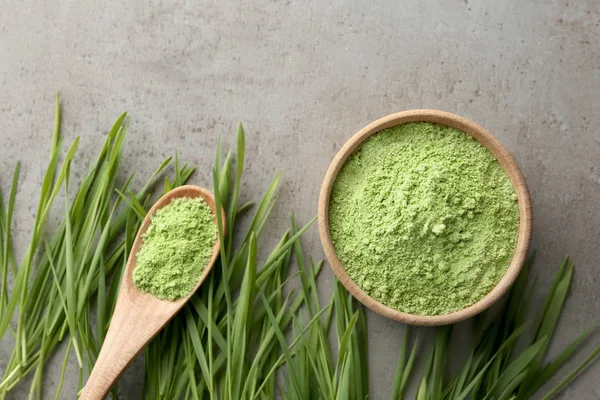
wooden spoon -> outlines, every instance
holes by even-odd
[[[136,255],[142,243],[142,236],[146,231],[151,222],[150,218],[157,210],[169,204],[173,199],[186,197],[191,198],[203,198],[211,209],[215,217],[214,221],[216,225],[216,210],[215,201],[212,193],[201,187],[186,185],[172,190],[159,199],[148,213],[141,226],[131,250],[124,274],[112,320],[97,361],[87,382],[81,393],[80,399],[89,400],[103,399],[117,380],[131,363],[135,357],[145,346],[175,315],[192,296],[201,285],[210,272],[220,252],[220,244],[218,238],[213,247],[213,252],[194,289],[188,296],[174,301],[163,300],[141,291],[134,285],[132,275],[136,265]],[[222,220],[224,225],[225,217],[224,213]]]

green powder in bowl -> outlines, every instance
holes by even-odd
[[[137,255],[136,267],[133,272],[133,280],[136,287],[141,290],[161,299],[174,300],[187,296],[192,292],[212,254],[217,235],[216,225],[213,221],[214,217],[210,208],[203,198],[177,198],[164,207],[156,211],[146,232],[142,237],[142,244]]]
[[[329,206],[329,230],[335,251],[347,274],[368,295],[381,303],[398,311],[418,315],[440,315],[462,310],[475,303],[492,290],[506,272],[514,253],[518,238],[519,214],[516,193],[507,175],[490,151],[467,134],[454,128],[427,122],[411,122],[381,131],[367,138],[348,159],[338,174],[333,186]]]

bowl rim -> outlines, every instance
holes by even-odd
[[[327,260],[340,281],[353,296],[370,309],[385,317],[411,325],[436,326],[456,323],[472,317],[488,308],[502,297],[515,281],[522,268],[526,258],[531,238],[532,222],[532,211],[529,191],[523,175],[512,155],[492,134],[479,125],[461,116],[444,111],[429,109],[414,109],[400,112],[385,116],[367,125],[351,137],[336,154],[326,172],[320,192],[318,207],[318,217],[319,233]],[[433,315],[419,315],[402,312],[389,307],[372,298],[356,285],[345,271],[334,249],[329,230],[329,205],[332,188],[339,172],[347,160],[366,139],[382,130],[409,122],[431,122],[456,128],[468,134],[484,146],[493,154],[509,177],[517,196],[519,215],[519,226],[517,244],[510,264],[503,276],[493,289],[476,303],[464,309],[447,314]]]

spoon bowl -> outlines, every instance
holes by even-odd
[[[193,290],[185,297],[172,301],[160,299],[138,289],[133,283],[133,274],[136,264],[137,254],[142,244],[142,237],[151,223],[151,218],[157,210],[167,206],[173,200],[179,198],[203,198],[212,211],[216,225],[217,212],[213,193],[201,187],[190,185],[186,185],[174,189],[162,196],[149,211],[141,225],[133,244],[125,270],[111,323],[98,358],[87,382],[81,393],[80,399],[90,400],[101,399],[107,395],[110,389],[137,355],[145,346],[177,313],[193,295],[202,284],[211,271],[220,251],[220,243],[218,237],[213,247],[211,257],[206,265]],[[225,216],[222,210],[223,215],[222,222],[225,223]]]

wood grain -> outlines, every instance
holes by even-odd
[[[185,197],[192,198],[202,197],[211,209],[215,217],[214,221],[216,225],[216,209],[213,194],[204,188],[190,185],[186,185],[172,190],[159,199],[146,216],[142,224],[132,247],[120,289],[112,320],[97,361],[87,382],[81,393],[80,399],[89,400],[103,399],[117,380],[131,363],[135,357],[146,345],[175,315],[185,304],[201,285],[210,272],[220,252],[220,244],[218,238],[213,247],[213,253],[194,289],[188,296],[174,301],[162,300],[143,292],[136,288],[133,282],[132,274],[136,264],[136,256],[142,243],[142,236],[150,224],[150,217],[159,209],[169,204],[173,199]],[[223,223],[225,223],[225,216],[223,212]]]
[[[529,248],[532,226],[532,213],[530,195],[524,177],[514,159],[504,146],[490,133],[480,126],[465,118],[451,113],[435,110],[424,109],[404,111],[384,117],[366,126],[349,139],[335,156],[326,173],[321,189],[318,207],[318,217],[319,231],[325,254],[333,270],[341,282],[351,294],[370,309],[388,318],[412,325],[434,326],[452,324],[469,318],[485,310],[502,297],[514,282],[522,268]],[[470,135],[488,149],[496,158],[509,177],[517,196],[519,212],[519,227],[517,244],[510,264],[498,284],[483,298],[468,308],[448,314],[431,316],[409,314],[388,307],[372,298],[353,282],[346,272],[336,253],[331,240],[329,228],[329,206],[332,187],[341,168],[362,142],[372,135],[384,129],[410,122],[430,122],[453,127]]]

